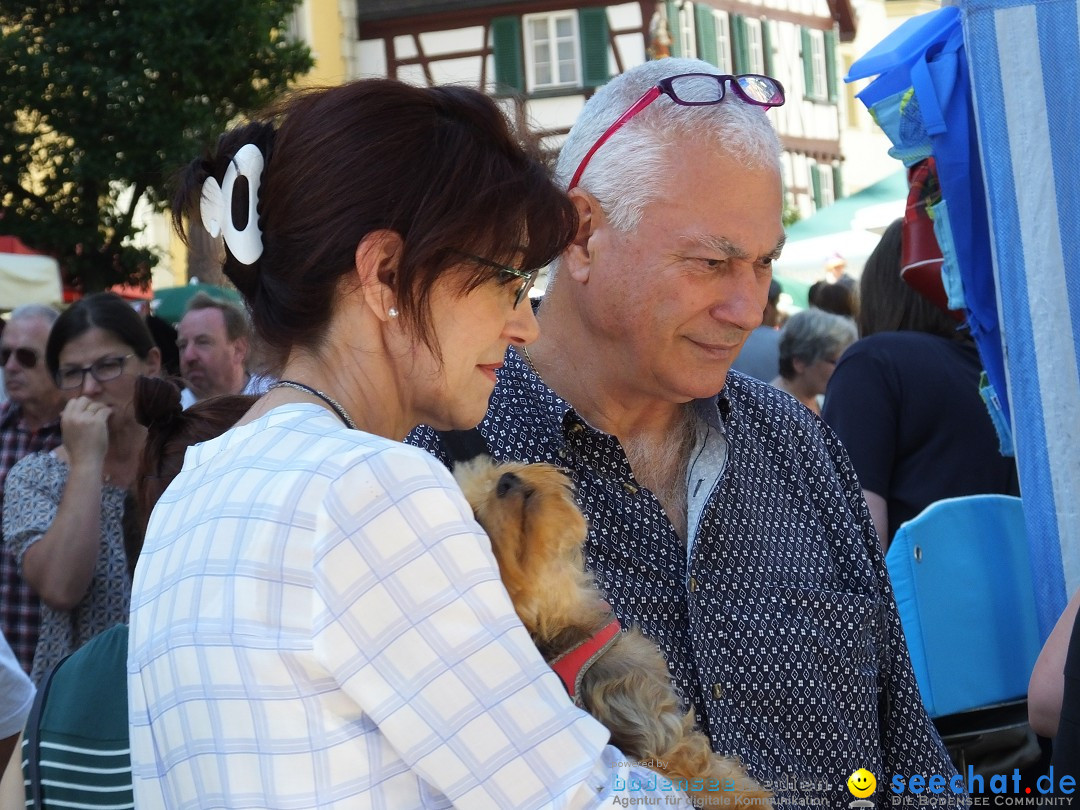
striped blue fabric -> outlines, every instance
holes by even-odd
[[[1080,13],[1074,0],[960,0],[993,240],[994,266],[1007,367],[1009,397],[1042,630],[1047,634],[1065,605],[1066,593],[1080,587],[1080,380],[1077,359],[1080,324],[1080,162],[1074,146],[1080,127],[1080,107],[1074,93],[1080,82]]]

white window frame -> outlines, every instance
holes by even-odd
[[[732,51],[732,40],[730,26],[730,18],[729,13],[715,10],[713,14],[715,22],[717,55],[718,66],[721,71],[731,75],[734,71]]]
[[[835,191],[833,179],[833,170],[831,165],[818,163],[814,168],[818,173],[820,194],[822,207],[828,206],[835,202]]]
[[[680,45],[680,52],[683,58],[697,58],[696,31],[694,16],[694,6],[692,2],[680,2],[677,13],[677,33]]]
[[[745,19],[747,39],[747,49],[749,64],[747,73],[765,74],[765,59],[763,38],[761,29],[762,23],[761,19]]]
[[[824,99],[828,97],[828,75],[826,61],[824,31],[813,29],[808,32],[811,49],[811,70],[813,81],[813,97],[817,99]]]
[[[525,73],[526,89],[530,92],[568,88],[578,88],[582,86],[581,42],[576,10],[522,15],[525,59]],[[565,82],[558,81],[558,53],[556,32],[556,22],[561,19],[571,20],[574,61],[574,76],[572,80]],[[536,73],[535,45],[537,44],[533,37],[533,25],[534,21],[545,21],[547,29],[546,45],[552,70],[552,81],[547,83],[538,83]]]

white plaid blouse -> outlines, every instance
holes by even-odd
[[[424,451],[345,428],[321,406],[296,404],[275,409],[260,419],[189,450],[183,469],[154,510],[133,587],[128,671],[136,806],[140,808],[406,808],[455,806],[474,808],[599,807],[628,796],[616,787],[628,776],[603,727],[571,704],[560,682],[539,656],[501,584],[489,543],[447,470]]]

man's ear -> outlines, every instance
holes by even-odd
[[[155,377],[160,374],[162,366],[162,357],[160,349],[156,346],[150,349],[144,362],[146,368],[145,375]]]
[[[249,340],[245,337],[239,337],[233,344],[234,357],[237,364],[246,367],[246,361],[249,350]]]
[[[580,188],[576,188],[567,193],[575,207],[578,217],[578,229],[570,245],[563,253],[563,265],[572,277],[581,282],[587,281],[591,267],[591,256],[588,243],[596,229],[603,220],[603,212],[595,198]]]
[[[397,273],[403,249],[403,243],[399,234],[391,230],[383,229],[370,232],[358,244],[355,254],[355,271],[360,282],[366,304],[380,321],[386,321],[390,319],[389,311],[397,304]]]

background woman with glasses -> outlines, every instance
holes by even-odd
[[[27,456],[13,467],[6,481],[3,519],[4,541],[17,560],[21,573],[42,599],[41,629],[31,677],[37,683],[55,663],[97,634],[126,619],[130,594],[122,530],[125,496],[134,483],[136,466],[146,438],[146,429],[134,420],[135,379],[141,374],[158,375],[161,356],[142,318],[122,299],[106,292],[79,300],[58,318],[49,335],[44,359],[59,388],[70,397],[61,415],[62,444],[55,451]]]

